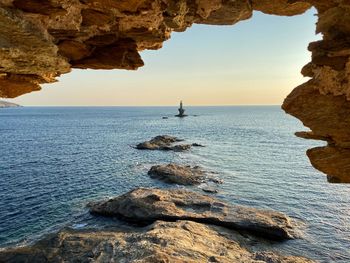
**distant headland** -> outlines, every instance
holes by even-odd
[[[21,106],[17,104],[4,101],[0,100],[0,108],[4,108],[15,107],[21,107]]]

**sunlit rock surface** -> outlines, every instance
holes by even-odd
[[[174,189],[168,190],[145,188],[138,188],[127,193],[109,200],[96,203],[91,205],[91,213],[112,217],[115,216],[128,221],[140,224],[146,224],[151,223],[157,220],[171,221],[180,220],[188,220],[221,226],[258,235],[267,239],[278,240],[284,240],[296,237],[296,233],[293,228],[291,221],[287,216],[281,213],[269,210],[264,210],[248,207],[228,204],[218,199],[208,196],[185,190],[178,190]]]
[[[204,183],[206,178],[206,173],[200,167],[196,167],[184,166],[171,163],[166,165],[158,165],[152,166],[150,170],[149,169],[148,174],[152,178],[162,180],[168,183],[174,183],[182,185],[194,185]]]
[[[275,263],[309,263],[314,262],[305,258],[292,256],[284,256],[271,252],[251,252],[249,248],[244,247],[239,244],[249,243],[249,238],[244,237],[237,233],[219,227],[209,226],[189,221],[166,222],[158,221],[148,227],[137,229],[88,230],[84,231],[64,230],[41,241],[33,246],[11,249],[0,252],[0,262],[14,263],[29,262],[35,263],[50,262],[136,262],[140,263],[193,262],[252,263],[260,263],[264,262]]]
[[[303,121],[312,131],[314,136],[327,137],[337,152],[341,153],[337,158],[339,167],[334,167],[335,163],[329,163],[333,169],[327,169],[327,159],[323,159],[323,165],[315,165],[316,168],[328,174],[332,181],[350,181],[350,174],[343,172],[348,170],[342,156],[349,151],[348,132],[349,128],[350,70],[350,2],[346,0],[174,0],[140,0],[122,1],[100,0],[0,0],[0,97],[11,98],[40,89],[40,84],[54,82],[58,76],[69,72],[71,68],[112,69],[124,69],[133,70],[144,65],[139,52],[146,49],[160,49],[164,41],[169,39],[172,31],[184,31],[194,23],[218,25],[231,25],[251,17],[253,9],[268,14],[290,16],[303,13],[313,5],[318,11],[318,21],[316,31],[323,34],[323,40],[309,44],[309,49],[312,53],[312,61],[302,69],[302,74],[312,79],[292,93],[283,105],[284,110]],[[319,163],[316,151],[309,155],[313,164]]]

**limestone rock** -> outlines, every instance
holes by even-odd
[[[15,263],[30,262],[34,263],[55,262],[110,262],[151,263],[180,262],[193,262],[252,263],[260,263],[264,262],[275,263],[310,263],[314,261],[300,257],[279,255],[271,252],[260,252],[252,253],[247,248],[240,246],[237,240],[245,240],[237,233],[233,233],[219,227],[208,226],[189,221],[166,222],[158,221],[146,228],[134,229],[86,230],[85,231],[65,230],[41,240],[32,246],[9,249],[0,252],[0,262]]]
[[[280,0],[252,0],[252,8],[255,10],[261,11],[267,14],[280,15],[291,16],[300,14],[304,13],[307,9],[311,8],[311,4],[306,1],[300,1]]]
[[[311,129],[312,133],[305,134],[305,133],[297,135],[314,139],[324,140],[328,142],[328,147],[317,148],[309,150],[307,154],[314,167],[327,174],[330,182],[339,182],[350,183],[349,157],[350,147],[350,104],[344,95],[336,96],[329,94],[325,95],[320,93],[311,80],[309,82],[298,87],[287,97],[283,105],[285,111],[301,120],[303,124]]]
[[[327,178],[329,182],[334,183],[350,183],[350,149],[346,149],[339,147],[329,146],[324,147],[318,147],[308,150],[307,154],[313,166],[323,172],[327,174]]]
[[[142,188],[138,188],[118,197],[97,203],[91,205],[90,212],[106,216],[116,216],[131,222],[147,224],[151,223],[157,220],[169,221],[180,220],[187,220],[226,227],[259,235],[268,239],[281,240],[294,238],[295,234],[290,219],[282,213],[229,204],[215,198],[189,191],[172,189],[168,190]]]

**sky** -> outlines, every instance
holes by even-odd
[[[308,43],[320,39],[320,35],[315,35],[316,11],[312,9],[302,15],[291,17],[283,17],[266,15],[256,11],[250,20],[240,22],[233,26],[218,26],[194,25],[185,32],[179,33],[173,33],[171,39],[165,42],[162,49],[155,51],[145,51],[141,53],[145,66],[136,71],[116,70],[109,71],[103,70],[80,70],[74,69],[71,73],[60,76],[58,83],[43,85],[42,91],[24,95],[10,101],[26,106],[152,106],[177,105],[179,101],[183,99],[185,105],[275,105],[282,104],[283,100],[293,88],[306,81],[300,73],[301,68],[310,61],[311,54],[307,50]]]

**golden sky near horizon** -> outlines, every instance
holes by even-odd
[[[180,99],[187,105],[273,105],[280,104],[293,88],[308,80],[300,74],[301,68],[310,61],[310,54],[307,50],[308,43],[321,37],[315,35],[315,11],[311,10],[303,15],[292,17],[284,17],[270,16],[255,12],[253,19],[241,22],[234,26],[210,26],[196,25],[183,33],[173,33],[172,38],[166,42],[161,50],[155,51],[146,51],[141,54],[145,62],[145,66],[137,71],[114,70],[110,71],[74,70],[69,74],[63,75],[56,84],[44,85],[42,91],[25,95],[10,101],[28,106],[148,106],[177,105]]]

